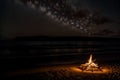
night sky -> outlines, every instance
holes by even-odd
[[[11,0],[2,0],[4,1],[0,1],[1,4],[0,9],[2,10],[0,14],[1,20],[1,24],[0,31],[1,37],[6,38],[13,38],[19,36],[93,36],[104,37],[102,36],[109,37],[120,37],[120,19],[119,0],[68,0],[69,4],[72,5],[81,6],[81,7],[86,9],[87,8],[90,10],[95,11],[105,16],[109,17],[112,21],[112,23],[107,23],[99,25],[93,25],[95,24],[90,25],[90,30],[88,31],[92,34],[89,35],[83,32],[79,29],[70,27],[71,26],[66,26],[58,22],[56,22],[39,11],[23,5],[15,4],[11,2],[9,1]]]

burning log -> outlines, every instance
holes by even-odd
[[[92,58],[92,54],[91,54],[89,59],[87,63],[79,65],[81,66],[77,68],[81,69],[83,71],[93,71],[91,72],[98,71],[102,71],[101,67],[97,66],[99,65],[95,63],[94,64],[95,60],[93,62]]]

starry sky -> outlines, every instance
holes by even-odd
[[[85,33],[78,29],[73,28],[69,26],[62,25],[62,24],[53,20],[49,18],[45,15],[39,11],[32,9],[23,5],[15,4],[11,2],[9,1],[11,0],[3,0],[1,1],[0,2],[0,7],[1,11],[0,16],[1,23],[0,30],[0,36],[4,38],[12,38],[20,36],[87,36],[110,37],[120,37],[120,14],[119,5],[120,1],[118,0],[68,0],[69,4],[74,6],[75,5],[78,7],[82,7],[86,9],[87,8],[90,10],[95,11],[105,16],[109,17],[113,21],[112,23],[108,23],[100,25],[96,25],[92,24],[90,27],[90,30],[91,34],[89,35],[85,34]]]

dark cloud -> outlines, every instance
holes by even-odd
[[[92,34],[95,35],[105,36],[108,35],[113,35],[115,33],[111,30],[105,29],[104,30],[100,30],[99,32]]]

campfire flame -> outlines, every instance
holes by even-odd
[[[83,64],[81,64],[80,69],[82,69],[82,71],[93,71],[91,72],[96,71],[102,71],[100,67],[99,68],[98,64],[94,63],[94,61],[92,59],[92,54],[91,54],[89,59],[87,63]]]
[[[92,54],[91,54],[89,59],[88,62],[88,68],[93,67],[98,67],[98,65],[97,64],[93,62],[92,58]]]
[[[92,54],[91,54],[89,59],[88,62],[91,63],[92,61]]]

